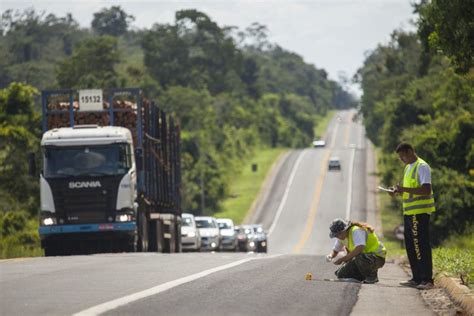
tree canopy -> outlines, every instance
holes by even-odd
[[[383,181],[387,183],[396,183],[401,181],[401,165],[394,152],[398,142],[407,141],[413,144],[418,155],[427,161],[432,168],[434,189],[437,211],[434,215],[434,240],[439,242],[452,233],[460,233],[473,229],[474,219],[473,207],[474,193],[474,138],[474,77],[472,61],[472,41],[468,44],[467,39],[474,29],[474,25],[468,13],[473,8],[466,8],[467,2],[459,1],[434,1],[422,3],[417,9],[420,14],[417,33],[395,31],[389,45],[380,45],[368,55],[363,65],[357,73],[357,78],[363,89],[361,108],[368,137],[383,149],[382,162],[384,160]],[[459,22],[462,26],[454,31]],[[433,35],[438,39],[433,42]]]

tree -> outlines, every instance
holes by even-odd
[[[57,70],[57,80],[60,86],[64,88],[83,88],[106,87],[115,87],[120,86],[120,81],[115,70],[115,65],[120,61],[119,54],[117,50],[117,40],[109,36],[102,36],[95,38],[87,39],[82,42],[70,58],[65,59],[59,66]]]
[[[474,25],[473,21],[474,11],[474,6],[471,1],[457,0],[433,0],[431,1],[423,1],[420,5],[416,6],[416,11],[420,14],[418,24],[418,33],[424,45],[424,49],[435,53],[439,51],[450,58],[457,72],[462,73],[467,73],[474,65]]]
[[[130,23],[136,19],[132,15],[128,15],[125,11],[122,10],[120,6],[113,6],[109,9],[105,8],[100,11],[101,12],[94,13],[94,17],[91,25],[93,30],[98,34],[101,35],[120,36],[126,33]]]
[[[34,97],[39,93],[36,89],[30,86],[15,82],[10,84],[8,88],[0,90],[0,196],[7,196],[7,200],[0,199],[0,209],[7,211],[22,210],[28,210],[32,215],[36,212],[39,198],[38,185],[28,177],[27,152],[39,152],[40,119],[39,116],[34,110]]]

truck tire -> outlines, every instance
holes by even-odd
[[[175,252],[178,253],[182,252],[181,235],[181,225],[178,223],[177,223],[173,226],[175,226],[175,241],[176,243]]]
[[[143,252],[147,252],[148,250],[148,224],[147,220],[146,215],[144,212],[140,212],[139,216],[139,220],[138,224],[139,226],[138,247],[138,251]]]
[[[164,245],[163,236],[163,228],[161,220],[155,220],[149,222],[149,237],[148,250],[152,252],[163,252]]]
[[[44,248],[44,251],[45,257],[56,256],[60,255],[59,254],[59,250],[57,246],[53,245],[52,245]]]
[[[174,253],[176,250],[176,246],[175,227],[174,229],[175,224],[174,221],[170,221],[170,225],[162,225],[165,227],[164,232],[164,233],[169,234],[169,238],[164,238],[164,251],[162,252],[169,253]]]

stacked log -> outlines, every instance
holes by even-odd
[[[134,141],[136,141],[137,107],[136,103],[130,101],[114,100],[113,105],[113,109],[119,109],[122,111],[114,112],[114,126],[121,126],[130,129],[133,135]],[[79,111],[79,103],[74,100],[73,107],[74,124],[77,125],[94,124],[100,126],[106,126],[110,125],[109,114],[108,112],[83,112]],[[48,104],[48,111],[64,111],[61,113],[52,113],[48,114],[48,129],[64,127],[70,127],[69,102],[57,102]],[[103,110],[108,110],[109,106],[108,102],[103,102]]]

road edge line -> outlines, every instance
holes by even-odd
[[[135,301],[159,294],[173,288],[196,280],[205,277],[214,273],[229,269],[254,260],[271,259],[281,256],[282,255],[277,255],[248,258],[213,268],[191,275],[167,282],[151,288],[115,299],[89,308],[73,314],[73,316],[86,316],[98,315],[115,309]]]

